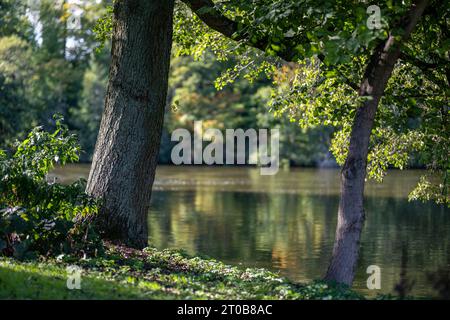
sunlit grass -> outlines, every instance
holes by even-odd
[[[226,265],[220,262],[188,256],[181,251],[167,250],[160,251],[152,248],[140,251],[110,245],[107,254],[102,258],[83,259],[67,256],[58,259],[47,259],[40,261],[21,262],[10,258],[0,258],[0,299],[7,299],[358,299],[362,297],[350,290],[320,282],[316,282],[306,285],[297,284],[264,269],[243,269]],[[65,267],[75,265],[82,267],[81,289],[68,290],[67,285],[68,274]]]

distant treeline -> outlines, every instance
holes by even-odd
[[[36,125],[52,126],[51,118],[54,113],[62,114],[70,129],[77,133],[84,151],[81,160],[88,163],[91,159],[101,118],[108,75],[110,49],[107,44],[102,50],[97,50],[98,46],[93,29],[97,20],[105,13],[107,1],[100,2],[82,1],[80,5],[83,11],[79,28],[70,30],[66,6],[58,7],[54,1],[42,0],[37,8],[27,9],[23,0],[5,0],[0,8],[0,80],[0,147],[6,149]],[[333,132],[331,128],[320,126],[310,129],[303,129],[296,123],[290,122],[286,115],[276,119],[268,108],[272,83],[267,79],[260,79],[254,84],[240,78],[232,85],[218,91],[214,85],[215,80],[232,65],[234,61],[220,62],[211,55],[206,54],[200,62],[188,57],[173,57],[170,78],[170,87],[166,112],[165,126],[162,138],[160,157],[160,163],[170,163],[170,153],[174,142],[170,141],[171,131],[177,128],[193,129],[194,120],[202,120],[205,126],[221,129],[232,128],[253,129],[278,127],[280,131],[280,157],[284,163],[300,166],[333,166],[337,164],[328,150]]]

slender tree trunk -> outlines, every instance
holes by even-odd
[[[116,2],[114,9],[114,20],[112,46],[112,59],[103,115],[86,192],[103,200],[99,215],[95,218],[98,225],[106,238],[119,240],[133,247],[141,248],[147,246],[147,217],[161,136],[168,84],[168,77],[172,37],[173,0],[121,0]]]
[[[366,69],[363,80],[360,86],[359,95],[370,98],[357,110],[351,132],[348,155],[341,172],[341,192],[338,213],[338,220],[332,258],[325,279],[351,285],[353,281],[358,258],[360,237],[365,218],[363,203],[364,189],[370,136],[379,102],[384,92],[385,88],[400,54],[401,45],[409,36],[424,10],[428,2],[427,0],[420,0],[413,4],[411,9],[398,26],[403,30],[403,34],[399,42],[391,34],[387,40],[380,44],[375,50]]]

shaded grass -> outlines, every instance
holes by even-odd
[[[264,269],[244,269],[227,265],[217,261],[189,256],[182,251],[148,248],[142,251],[133,250],[128,248],[108,244],[105,256],[88,259],[81,259],[71,256],[23,262],[7,258],[0,258],[0,299],[362,299],[363,297],[345,287],[318,282],[303,285],[291,282],[285,278]],[[67,281],[66,266],[77,265],[82,268],[81,290],[69,290],[66,285]]]

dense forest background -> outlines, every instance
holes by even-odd
[[[0,6],[0,94],[0,145],[6,149],[36,125],[43,125],[52,129],[52,114],[61,113],[70,129],[77,133],[84,151],[80,160],[87,162],[91,160],[100,123],[107,82],[110,59],[109,42],[102,46],[95,32],[97,20],[104,16],[111,1],[59,1],[47,0],[27,2],[23,0],[2,0]],[[170,141],[170,134],[175,127],[193,129],[193,121],[202,120],[206,126],[222,129],[229,128],[280,128],[280,156],[284,164],[303,166],[336,166],[335,160],[329,151],[333,128],[320,125],[312,128],[301,128],[297,122],[290,121],[288,115],[274,116],[268,105],[272,92],[273,81],[263,77],[252,83],[245,79],[238,78],[232,86],[226,86],[219,90],[214,85],[219,76],[235,64],[232,60],[220,61],[207,53],[198,59],[186,56],[173,57],[170,75],[170,84],[160,156],[160,163],[170,163],[171,148],[174,143]],[[420,166],[420,160],[413,158],[411,166]]]

